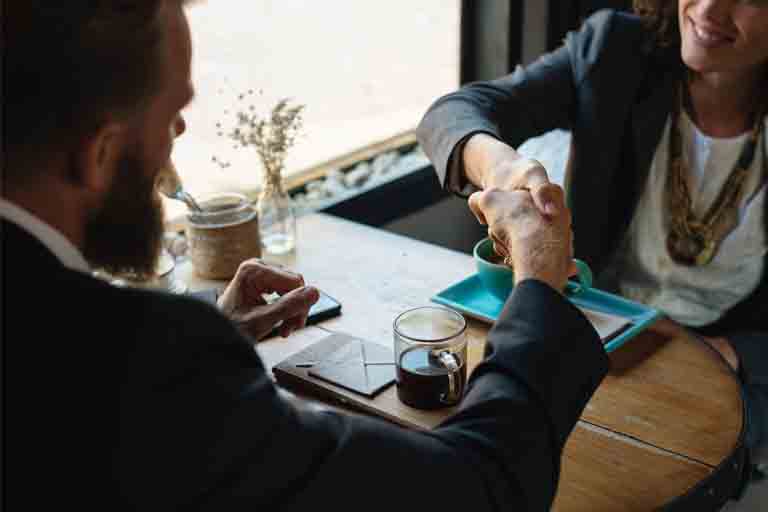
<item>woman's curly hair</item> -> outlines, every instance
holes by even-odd
[[[656,35],[656,41],[659,46],[674,46],[680,44],[680,33],[678,21],[678,4],[677,0],[633,0],[634,11],[639,15],[645,18],[649,27]]]

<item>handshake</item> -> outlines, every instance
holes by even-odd
[[[504,184],[504,188],[494,185],[470,195],[469,206],[480,223],[488,226],[488,234],[493,243],[495,252],[504,259],[504,263],[513,268],[516,283],[528,279],[537,279],[562,292],[569,277],[577,272],[573,259],[573,237],[570,211],[565,204],[563,188],[546,180],[539,184],[529,183],[524,185]]]

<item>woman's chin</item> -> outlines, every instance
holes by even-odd
[[[702,52],[696,51],[687,52],[683,47],[682,54],[682,60],[686,67],[692,71],[699,74],[716,72],[729,71],[728,67],[723,64],[722,59],[717,59]]]

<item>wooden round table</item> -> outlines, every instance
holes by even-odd
[[[565,447],[558,491],[553,508],[556,512],[646,511],[664,509],[699,511],[714,510],[736,492],[744,464],[742,433],[744,413],[740,386],[736,375],[719,355],[702,342],[688,337],[665,339],[647,331],[611,354],[611,370],[587,406]],[[269,368],[333,332],[343,332],[392,347],[392,321],[400,311],[429,303],[430,296],[475,272],[471,256],[326,215],[312,215],[300,218],[297,251],[277,261],[303,274],[306,280],[342,302],[343,315],[298,332],[287,339],[271,339],[258,344],[256,349]],[[393,387],[376,396],[375,413],[411,428],[432,428],[453,411],[449,410],[428,412],[407,408],[398,401]],[[469,364],[472,369],[482,356],[489,325],[471,319],[468,333],[470,342]],[[179,269],[181,278],[194,290],[224,284],[196,279],[188,264]]]
[[[662,509],[699,511],[716,510],[739,489],[744,462],[742,435],[744,413],[740,386],[736,375],[719,355],[703,342],[687,337],[668,339],[646,332],[611,355],[611,370],[587,406],[564,451],[560,484],[553,511],[645,511]]]

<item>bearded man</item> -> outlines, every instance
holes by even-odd
[[[580,311],[561,295],[572,262],[570,218],[560,189],[553,190],[561,214],[543,219],[528,192],[486,192],[474,197],[473,204],[505,247],[515,266],[516,288],[489,339],[488,358],[475,369],[459,412],[431,432],[415,432],[371,418],[295,406],[279,394],[251,344],[281,321],[284,336],[303,325],[318,292],[297,275],[252,261],[243,264],[220,301],[229,317],[204,302],[169,294],[112,286],[91,276],[91,265],[114,271],[150,272],[158,252],[163,214],[154,186],[159,170],[168,162],[174,137],[185,132],[181,110],[193,96],[190,74],[191,41],[182,0],[11,0],[4,2],[4,189],[0,207],[4,247],[3,356],[4,498],[32,511],[74,507],[78,510],[300,510],[362,507],[379,510],[409,509],[544,510],[553,502],[563,446],[588,400],[607,370],[607,359],[598,335]],[[261,291],[282,295],[273,305],[258,304]]]

